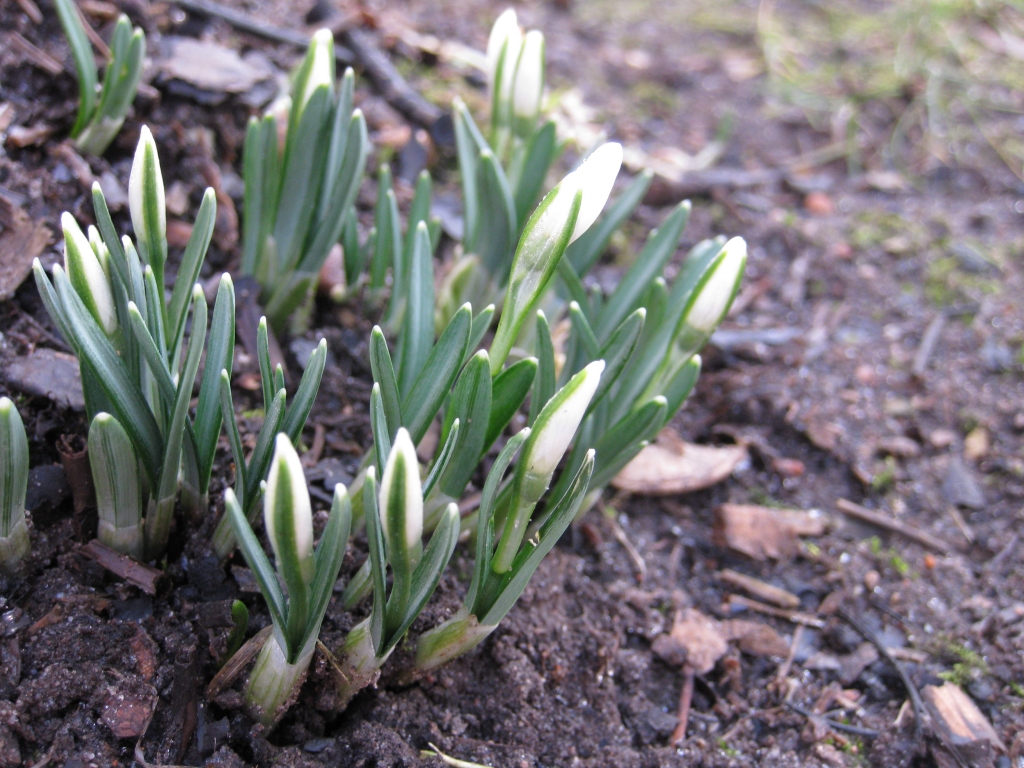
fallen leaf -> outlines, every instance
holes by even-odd
[[[713,531],[713,538],[716,544],[733,549],[757,560],[778,559],[795,555],[798,550],[797,541],[798,536],[818,536],[825,532],[825,519],[797,510],[787,510],[751,505],[741,505],[725,503],[716,510]]]
[[[984,457],[989,453],[990,447],[990,439],[988,431],[983,427],[976,427],[964,438],[964,458],[973,462],[977,461]]]
[[[773,656],[786,657],[789,652],[789,644],[771,627],[766,624],[754,621],[742,619],[734,619],[721,622],[722,633],[726,640],[737,643],[740,650],[747,655],[762,657],[767,656]]]
[[[167,79],[183,81],[203,91],[218,93],[243,93],[250,90],[259,83],[274,76],[272,69],[260,59],[242,58],[236,51],[213,42],[184,37],[170,37],[164,39],[167,55],[159,64],[160,73]]]
[[[612,485],[617,489],[645,495],[665,495],[687,493],[711,486],[729,477],[740,463],[747,458],[747,447],[741,444],[719,447],[699,445],[684,442],[672,430],[666,429],[659,436],[657,442],[647,446],[613,478]]]
[[[149,723],[158,698],[156,691],[153,687],[140,681],[133,682],[130,678],[125,678],[117,687],[109,690],[104,701],[101,717],[116,738],[137,738],[143,735]]]
[[[685,609],[676,615],[671,631],[656,638],[651,649],[667,663],[673,666],[679,666],[684,662],[690,665],[697,674],[706,674],[725,653],[727,649],[727,643],[721,631],[721,626],[719,622],[693,609]]]
[[[993,747],[1005,753],[1006,748],[989,721],[972,700],[960,687],[949,681],[941,686],[927,685],[922,691],[922,698],[937,724],[939,730],[946,740],[959,746],[969,746],[982,742],[986,742]]]
[[[11,298],[21,284],[31,272],[33,260],[40,255],[51,240],[51,231],[42,221],[33,222],[20,206],[16,205],[5,197],[0,196],[0,279],[0,301]]]

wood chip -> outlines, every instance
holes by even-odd
[[[810,614],[777,608],[743,596],[732,594],[727,597],[727,601],[723,608],[727,611],[731,611],[736,607],[744,608],[768,615],[787,620],[793,623],[820,629],[826,625],[824,621]]]
[[[680,666],[685,663],[694,669],[697,674],[707,674],[728,649],[727,642],[721,631],[720,623],[694,609],[685,609],[676,614],[671,631],[657,637],[652,645],[652,650],[667,663],[673,666]]]
[[[783,608],[794,609],[800,607],[800,601],[797,596],[785,590],[766,583],[758,579],[737,572],[730,569],[725,569],[718,574],[722,581],[735,587],[745,590],[755,597]]]
[[[951,550],[951,546],[940,538],[918,528],[898,521],[885,514],[864,507],[841,497],[836,503],[837,508],[845,514],[849,516],[903,536],[941,553],[946,553]]]
[[[61,63],[34,45],[17,32],[10,32],[7,38],[10,48],[21,54],[23,58],[38,68],[53,76],[61,74],[64,70]]]
[[[4,225],[0,238],[0,301],[11,298],[18,288],[31,272],[33,260],[40,255],[52,239],[51,231],[42,221],[34,222],[17,202],[0,194],[0,221]]]
[[[760,622],[744,619],[733,619],[720,622],[722,634],[728,641],[736,642],[740,650],[747,655],[761,657],[778,657],[785,658],[789,652],[789,645],[772,627]]]
[[[715,543],[742,553],[756,560],[777,559],[793,556],[798,552],[798,536],[817,536],[824,533],[826,526],[824,519],[802,511],[781,509],[752,505],[727,504],[720,505],[715,514],[713,537]]]
[[[734,445],[719,447],[698,445],[685,442],[671,430],[665,429],[659,436],[657,442],[647,446],[613,479],[612,484],[617,489],[645,495],[665,495],[687,493],[714,485],[729,477],[738,465],[748,457],[746,445]]]
[[[947,681],[943,686],[928,685],[923,688],[922,697],[937,726],[941,736],[955,747],[964,748],[985,743],[1005,753],[1006,748],[989,721],[972,700],[960,687]]]
[[[111,572],[138,587],[144,592],[151,595],[155,595],[159,584],[165,575],[162,571],[137,561],[130,557],[119,553],[99,541],[94,539],[82,547],[81,552],[92,559]]]

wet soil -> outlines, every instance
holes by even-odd
[[[330,681],[319,657],[297,703],[272,735],[262,735],[230,694],[208,703],[202,694],[225,650],[231,599],[248,603],[253,633],[270,622],[238,559],[222,567],[204,552],[230,471],[226,445],[215,470],[211,518],[198,526],[180,519],[160,591],[152,597],[106,573],[80,551],[89,531],[54,466],[60,435],[86,433],[83,415],[0,382],[0,393],[18,397],[43,498],[33,516],[33,552],[21,575],[0,585],[0,765],[114,766],[132,764],[323,766],[439,765],[419,753],[431,743],[455,757],[496,766],[695,766],[942,765],[933,736],[917,740],[903,684],[891,663],[877,659],[840,685],[839,665],[860,649],[864,640],[833,611],[840,604],[892,647],[904,649],[902,665],[917,688],[953,679],[965,689],[1011,752],[975,764],[1008,765],[1019,758],[1024,721],[1024,574],[1019,536],[1024,495],[1023,263],[1024,187],[996,158],[982,154],[976,168],[931,165],[909,180],[849,174],[843,161],[795,168],[792,162],[831,141],[798,115],[776,109],[764,75],[737,72],[729,56],[756,55],[756,40],[745,34],[695,25],[672,4],[652,4],[632,14],[583,3],[527,6],[519,18],[547,33],[550,82],[561,93],[577,87],[595,114],[575,117],[653,155],[667,147],[700,152],[728,116],[733,130],[717,166],[740,174],[778,170],[769,182],[705,185],[676,258],[705,236],[741,233],[752,247],[745,286],[723,335],[708,348],[698,389],[672,426],[687,440],[706,443],[746,441],[751,456],[727,481],[705,491],[663,499],[609,495],[548,557],[505,622],[480,648],[411,686],[398,685],[401,648],[378,686],[359,695],[340,718],[322,711]],[[49,139],[0,152],[0,193],[55,232],[43,262],[58,260],[60,211],[91,221],[87,185],[61,143],[74,118],[76,87],[70,74],[48,75],[6,44],[0,47],[0,102],[14,111],[11,126],[52,128]],[[189,222],[215,169],[227,199],[240,207],[239,156],[245,121],[257,107],[233,96],[209,107],[188,93],[162,86],[143,95],[105,159],[88,159],[89,174],[126,190],[131,153],[143,121],[156,133],[166,185],[181,183]],[[774,628],[792,656],[754,655],[732,646],[709,673],[697,676],[686,741],[671,745],[684,675],[651,650],[683,607],[727,618],[725,567],[790,590],[824,626],[803,628],[775,616],[743,615]],[[309,474],[319,508],[326,508],[323,477],[351,474],[368,440],[367,315],[361,306],[318,303],[307,333],[282,341],[293,377],[298,353],[319,335],[328,338],[332,357],[304,440],[324,434],[321,460]],[[403,34],[410,29],[482,48],[497,5],[419,1],[365,13],[413,83],[430,96],[454,87],[480,102],[479,80],[450,62],[420,55]],[[754,561],[717,544],[711,533],[715,510],[726,501],[822,511],[830,528],[780,561]],[[259,51],[284,70],[297,53],[174,8],[120,3],[150,33],[208,37],[234,48]],[[59,344],[29,280],[0,309],[4,359]],[[597,273],[610,282],[680,191],[660,181]],[[68,68],[70,57],[47,3],[42,24],[34,25],[15,2],[0,6],[0,35],[16,32]],[[842,516],[835,503],[841,497],[884,512],[950,543],[946,554]],[[461,548],[414,632],[434,626],[457,609],[471,562]],[[401,116],[364,85],[358,95],[384,159],[400,150]],[[809,710],[840,686],[857,703],[840,717],[869,735],[826,728],[787,705]],[[223,216],[204,277],[234,264],[237,229]],[[235,384],[244,435],[258,431],[257,400],[240,357]],[[258,19],[294,29],[303,23],[288,2],[237,3]],[[322,640],[332,648],[368,610],[343,611],[335,600],[325,619]],[[342,568],[343,585],[365,557],[365,543],[356,538]],[[453,186],[452,164],[442,157],[434,169],[443,193]],[[117,226],[129,231],[124,204],[114,210]],[[889,170],[868,156],[868,169]]]

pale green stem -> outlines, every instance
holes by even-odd
[[[312,660],[315,642],[308,643],[294,664],[288,663],[286,653],[279,643],[275,633],[268,638],[259,655],[248,680],[245,696],[250,715],[268,728],[272,728],[294,701]]]
[[[335,712],[343,711],[357,693],[366,687],[375,683],[380,674],[380,669],[392,652],[389,650],[382,659],[374,653],[370,630],[369,617],[351,630],[345,640],[340,656],[339,666],[333,670],[337,684],[337,699],[335,703]]]
[[[30,552],[31,544],[26,521],[23,517],[12,526],[9,536],[0,538],[0,570],[8,574],[13,574],[18,568],[23,558]]]
[[[141,524],[119,527],[101,517],[98,522],[97,538],[101,542],[117,552],[131,556],[140,561],[144,559],[144,538]]]
[[[469,613],[464,605],[453,617],[419,637],[417,641],[416,662],[416,669],[422,672],[433,670],[468,652],[474,648],[496,629],[497,625],[481,625],[476,616]]]

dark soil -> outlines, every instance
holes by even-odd
[[[842,161],[793,172],[791,161],[830,141],[800,116],[772,109],[765,76],[731,77],[721,53],[758,51],[750,35],[694,26],[657,2],[607,23],[613,10],[582,2],[570,10],[531,4],[519,18],[548,36],[549,79],[556,90],[578,87],[607,134],[655,155],[667,147],[697,153],[731,114],[734,128],[718,166],[737,173],[779,169],[768,183],[706,183],[678,254],[715,233],[742,234],[751,246],[745,286],[721,343],[710,345],[696,392],[673,426],[689,441],[749,443],[752,457],[721,485],[679,498],[607,497],[550,555],[502,626],[476,651],[409,687],[396,683],[405,650],[399,649],[376,689],[363,691],[340,718],[321,711],[330,681],[319,657],[297,703],[270,737],[261,736],[230,693],[208,703],[202,695],[226,647],[232,598],[248,603],[253,633],[270,622],[260,597],[248,589],[240,557],[224,568],[204,552],[230,471],[226,447],[214,479],[212,519],[197,526],[180,519],[160,592],[152,597],[108,574],[80,551],[89,534],[88,510],[76,516],[55,448],[61,435],[85,435],[84,415],[0,383],[25,416],[40,498],[33,501],[33,553],[20,576],[0,584],[0,765],[100,766],[138,764],[329,766],[440,765],[419,753],[431,743],[457,758],[501,766],[954,765],[935,756],[933,735],[917,742],[911,716],[899,716],[908,695],[892,664],[878,659],[842,685],[859,704],[840,717],[876,736],[821,729],[786,703],[808,710],[839,680],[833,664],[858,650],[864,640],[833,611],[840,604],[892,647],[921,651],[903,665],[918,688],[952,678],[965,688],[1019,762],[1024,719],[1024,574],[1019,536],[1024,495],[1023,263],[1024,188],[997,158],[982,152],[976,168],[928,165],[903,188],[848,174]],[[257,107],[236,96],[202,106],[194,94],[156,82],[103,160],[89,159],[90,173],[127,187],[131,155],[143,121],[155,131],[166,184],[182,183],[191,222],[204,188],[219,171],[223,210],[204,279],[234,264],[238,228],[227,201],[240,208],[240,147],[246,119]],[[57,221],[63,209],[91,222],[88,188],[60,144],[74,119],[77,90],[71,74],[48,75],[7,42],[0,46],[0,106],[14,111],[11,127],[50,127],[52,136],[20,149],[8,141],[0,157],[0,196],[54,230],[43,262],[60,259]],[[683,675],[651,650],[682,607],[725,619],[730,589],[716,574],[728,567],[793,591],[825,627],[802,630],[782,619],[748,613],[794,646],[792,663],[731,648],[710,673],[697,677],[686,742],[671,747]],[[323,476],[351,475],[368,440],[367,318],[360,306],[323,303],[314,312],[311,332],[282,342],[294,379],[296,353],[319,335],[329,339],[331,358],[305,440],[322,428],[325,442],[311,481],[320,508],[326,508]],[[420,54],[402,33],[408,29],[483,48],[497,4],[422,0],[394,9],[365,11],[413,83],[431,98],[457,87],[472,104],[482,96],[454,64]],[[823,511],[831,529],[780,561],[754,562],[712,541],[713,512],[723,501]],[[154,41],[163,33],[207,37],[233,48],[258,51],[284,70],[298,54],[200,16],[126,0],[119,3]],[[29,279],[0,309],[3,361],[39,347],[61,348]],[[45,20],[35,26],[15,2],[0,5],[0,39],[15,32],[69,68],[71,59],[49,4],[40,0]],[[661,180],[598,276],[611,279],[681,191]],[[948,555],[842,517],[838,497],[884,511],[953,545]],[[357,95],[385,160],[404,144],[401,117],[364,84]],[[461,548],[414,632],[434,626],[457,609],[471,562]],[[268,23],[299,29],[303,21],[287,2],[234,3]],[[320,639],[332,649],[364,614],[331,604]],[[238,357],[235,396],[241,410],[257,407],[249,359]],[[142,739],[113,734],[155,701],[155,711]],[[947,317],[932,351],[915,375],[914,365],[927,330],[941,314]],[[342,585],[365,558],[365,541],[355,540],[342,568]],[[450,157],[432,167],[444,195],[455,188]],[[636,561],[615,536],[618,525],[640,556]],[[129,232],[125,205],[114,211],[118,227]],[[243,434],[256,434],[255,418],[243,421]],[[974,764],[1011,765],[1004,755]]]

